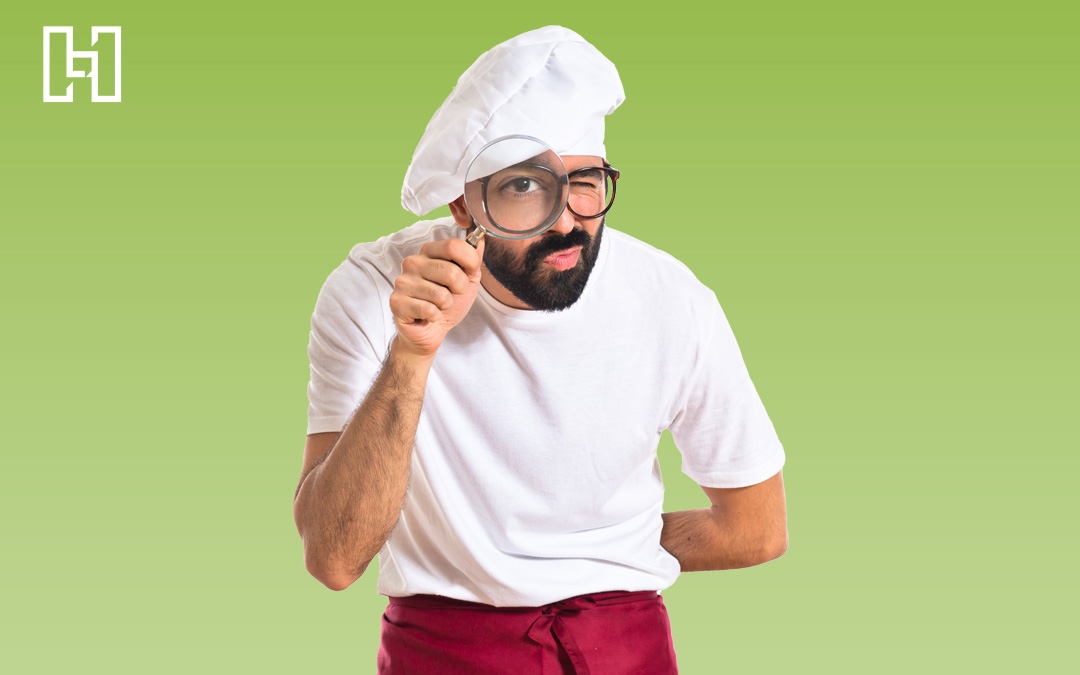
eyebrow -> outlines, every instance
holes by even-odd
[[[569,172],[568,176],[582,176],[590,178],[600,178],[604,172],[599,167],[585,167]]]

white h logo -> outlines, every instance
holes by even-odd
[[[66,33],[66,73],[68,78],[87,77],[91,79],[91,102],[121,102],[121,26],[92,26],[92,45],[96,44],[99,34],[104,33],[112,33],[115,38],[115,81],[114,94],[110,96],[99,95],[98,66],[98,51],[74,51],[73,26],[45,26],[43,33],[44,48],[43,53],[43,88],[44,102],[73,102],[73,83],[68,84],[65,95],[57,96],[50,95],[50,35],[56,33]],[[75,58],[87,58],[91,60],[91,68],[89,72],[73,70]]]

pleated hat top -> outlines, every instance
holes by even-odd
[[[430,121],[414,153],[402,187],[402,206],[418,216],[454,200],[463,193],[465,174],[472,160],[487,143],[507,135],[528,135],[546,142],[558,155],[588,155],[607,157],[604,145],[604,120],[626,99],[616,66],[577,33],[561,26],[549,26],[521,34],[485,52],[467,69]]]

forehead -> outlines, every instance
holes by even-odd
[[[576,155],[559,155],[567,171],[571,172],[579,168],[586,167],[603,167],[603,158],[598,156]]]

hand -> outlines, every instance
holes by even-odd
[[[402,347],[415,354],[423,356],[433,356],[448,332],[462,320],[472,306],[480,285],[482,260],[485,244],[483,237],[475,250],[463,240],[455,238],[426,243],[416,255],[406,257],[402,264],[402,274],[396,279],[389,303]]]

